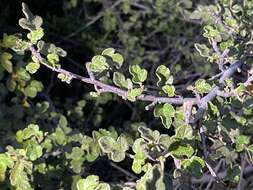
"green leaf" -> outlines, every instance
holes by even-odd
[[[31,62],[26,65],[26,70],[31,74],[33,74],[37,72],[37,71],[40,67],[40,63],[36,62]]]
[[[91,71],[100,73],[104,71],[109,69],[109,66],[107,62],[105,57],[101,55],[97,55],[93,57],[91,63],[89,65]]]
[[[38,51],[42,54],[46,55],[51,54],[55,54],[59,56],[64,57],[67,55],[67,52],[65,51],[61,48],[60,47],[56,47],[54,44],[50,43],[45,43],[45,42],[41,40],[39,41],[38,41],[37,45]]]
[[[36,97],[38,92],[41,92],[43,89],[43,85],[40,81],[32,80],[28,86],[24,89],[24,94],[29,97],[32,98]]]
[[[20,68],[16,71],[16,75],[17,75],[19,79],[26,81],[29,81],[31,78],[30,74],[23,68],[22,67]]]
[[[160,117],[164,126],[167,128],[171,128],[170,127],[172,123],[172,119],[175,115],[175,110],[173,106],[171,104],[167,103],[163,105],[161,104],[156,105],[156,106],[154,110],[154,116],[156,117]]]
[[[33,137],[36,137],[37,141],[40,142],[43,140],[43,132],[39,130],[39,126],[35,124],[30,124],[23,130],[19,130],[16,134],[16,138],[18,142],[23,142],[23,140],[27,140]]]
[[[42,156],[43,152],[42,153],[42,148],[37,142],[33,141],[29,141],[29,143],[26,149],[27,149],[27,154],[28,158],[32,161],[34,161]]]
[[[175,142],[171,144],[169,148],[169,151],[171,155],[177,158],[181,158],[185,156],[188,158],[190,158],[194,152],[194,149],[188,144],[184,144],[181,142]]]
[[[113,48],[109,48],[105,49],[102,53],[102,55],[107,56],[109,56],[114,62],[115,63],[117,64],[116,67],[118,69],[121,67],[124,61],[124,59],[122,55],[118,53],[115,53],[115,49]]]
[[[113,148],[114,149],[116,141],[111,137],[109,136],[104,136],[100,138],[98,142],[100,146],[100,147],[104,153],[108,153],[112,152]]]
[[[13,65],[11,61],[10,61],[12,57],[13,56],[9,53],[5,52],[1,54],[1,56],[0,60],[1,64],[5,70],[9,72],[10,73],[14,72],[13,71]]]
[[[133,85],[131,80],[130,79],[126,79],[124,75],[122,73],[118,72],[114,72],[113,75],[113,80],[114,84],[122,88],[131,89],[133,88]]]
[[[29,180],[27,174],[24,170],[24,165],[21,161],[17,162],[11,171],[10,177],[10,181],[12,186],[16,187],[16,190],[32,190],[32,188],[29,182]]]
[[[123,65],[124,59],[122,55],[118,53],[116,53],[111,56],[113,61],[116,63],[117,63],[116,69],[117,67],[118,69]]]
[[[236,146],[236,151],[239,152],[243,151],[246,147],[246,145],[250,143],[250,136],[242,135],[238,135],[240,136],[237,136],[235,140]]]
[[[228,168],[227,175],[225,179],[233,182],[238,183],[240,179],[241,168],[237,163],[236,165],[232,165],[234,166]]]
[[[149,166],[147,171],[144,176],[142,176],[140,180],[137,183],[136,190],[153,190],[157,189],[161,190],[165,190],[165,184],[163,180],[164,176],[163,171],[162,173],[161,167],[157,164],[153,165],[155,166]]]
[[[115,51],[115,49],[113,48],[108,48],[104,50],[103,49],[102,55],[106,55],[110,57],[112,57],[114,55]]]
[[[15,91],[16,87],[17,89],[17,82],[12,78],[8,78],[7,83],[6,81],[6,85],[8,89],[8,90],[12,92]]]
[[[19,25],[24,29],[31,30],[29,31],[35,30],[40,28],[43,22],[43,21],[41,17],[36,15],[36,16],[33,15],[26,4],[24,3],[22,3],[22,10],[26,18],[21,18],[19,21]]]
[[[11,48],[15,47],[18,40],[18,37],[14,35],[8,35],[4,33],[3,35],[3,39],[1,45],[6,48]]]
[[[161,135],[160,136],[158,140],[158,144],[162,145],[165,149],[168,149],[171,143],[173,142],[172,137],[171,137],[168,135],[163,134]]]
[[[67,151],[65,154],[67,159],[71,159],[76,160],[74,159],[79,159],[79,158],[84,156],[84,152],[81,148],[77,147],[73,147],[72,150],[72,152],[71,153],[67,153]]]
[[[14,164],[13,159],[12,161],[11,157],[6,154],[2,153],[1,155],[0,153],[0,182],[5,180],[6,175],[7,167],[10,168],[12,168]]]
[[[49,102],[45,101],[41,102],[38,102],[36,105],[36,111],[41,114],[46,112],[49,108],[50,104],[49,106]]]
[[[234,46],[234,40],[233,39],[229,39],[229,40],[221,42],[219,45],[220,46],[220,50],[223,51],[226,49],[228,49]]]
[[[204,44],[195,43],[194,45],[196,49],[202,57],[209,57],[211,54],[211,50]]]
[[[53,53],[49,53],[47,56],[47,59],[49,62],[50,63],[53,65],[57,64],[59,61],[59,56],[58,55]]]
[[[175,136],[176,138],[183,139],[192,139],[194,137],[193,134],[193,130],[191,126],[184,124],[182,124],[176,128],[175,133],[176,133]]]
[[[137,84],[141,84],[143,82],[147,79],[147,70],[143,69],[138,65],[133,65],[129,67],[129,71],[131,74],[133,78],[132,79],[133,82]]]
[[[156,142],[159,138],[160,134],[159,131],[155,130],[156,131],[153,131],[150,129],[146,127],[142,126],[138,128],[138,130],[141,134],[141,137],[146,140],[150,142]]]
[[[202,158],[195,156],[193,156],[189,159],[185,159],[182,163],[182,165],[183,169],[187,170],[193,175],[199,178],[200,177],[204,174],[203,173],[202,168],[205,167],[205,162]]]
[[[60,73],[57,75],[57,79],[58,78],[63,82],[67,82],[65,83],[70,84],[72,80],[72,76],[62,73]]]
[[[236,89],[235,88],[235,92],[236,92],[238,96],[243,95],[243,94],[246,90],[246,88],[244,84],[243,83],[239,83]]]
[[[76,174],[77,172],[77,174],[82,172],[82,168],[84,168],[82,166],[85,159],[84,157],[78,157],[78,159],[75,159],[71,160],[70,165],[71,163],[71,167],[70,167]]]
[[[78,180],[77,185],[77,190],[95,190],[96,188],[99,184],[99,177],[95,175],[90,175],[84,179],[82,179]]]
[[[34,87],[30,85],[28,86],[24,89],[24,94],[29,97],[32,98],[36,97],[37,95],[37,89]]]
[[[132,165],[132,169],[135,173],[140,174],[142,170],[142,166],[145,164],[146,154],[144,152],[143,146],[141,146],[145,144],[145,143],[144,139],[140,138],[136,139],[132,147],[132,149],[134,152],[135,153],[134,158]]]
[[[215,41],[219,42],[223,39],[222,38],[219,31],[217,29],[210,25],[208,25],[204,27],[204,31],[205,31],[203,35],[205,37],[211,39],[215,39]]]
[[[172,84],[173,80],[174,79],[170,76],[170,72],[169,67],[168,69],[165,65],[161,65],[157,67],[156,71],[156,75],[158,78],[157,86],[162,86],[166,84]]]
[[[38,41],[39,40],[44,36],[44,32],[42,28],[38,28],[38,29],[30,31],[31,32],[27,34],[27,38],[34,44],[36,44]]]
[[[166,117],[174,117],[175,115],[175,111],[174,107],[170,104],[169,103],[165,103],[163,106],[162,111],[162,115]]]
[[[111,190],[111,188],[109,184],[105,183],[100,183],[96,188],[96,190]]]
[[[30,83],[30,85],[36,88],[37,92],[41,92],[42,91],[44,87],[42,83],[41,82],[36,80],[32,80]]]
[[[113,150],[111,153],[111,159],[115,162],[120,162],[125,159],[125,152],[118,150]]]
[[[212,89],[211,85],[207,83],[204,79],[200,79],[196,81],[195,84],[195,90],[202,94],[209,93]]]
[[[5,181],[6,175],[6,173],[7,167],[4,163],[0,162],[0,182],[1,182]]]
[[[127,139],[125,135],[121,134],[117,139],[116,143],[119,145],[119,150],[124,151],[128,150],[129,149],[129,145]]]
[[[145,163],[145,161],[141,159],[134,159],[132,165],[132,169],[136,174],[140,174],[142,171],[142,167]]]
[[[67,140],[67,138],[63,130],[59,127],[57,127],[55,133],[51,134],[52,139],[55,140],[56,143],[60,145],[65,145]]]
[[[136,88],[128,90],[127,95],[128,100],[132,101],[132,102],[136,101],[136,97],[140,96],[142,94],[143,90],[142,88]]]
[[[171,85],[166,85],[162,87],[162,90],[170,97],[176,96],[175,95],[175,87]]]

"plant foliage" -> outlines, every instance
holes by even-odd
[[[253,2],[249,0],[240,1],[230,0],[219,0],[214,2],[186,0],[181,1],[123,0],[112,1],[92,0],[64,0],[62,7],[64,17],[49,14],[44,18],[33,13],[26,4],[22,3],[23,18],[19,19],[20,32],[3,33],[0,42],[0,125],[1,129],[0,154],[0,189],[30,190],[35,189],[109,190],[145,190],[194,189],[252,189],[253,157],[252,136],[253,132],[252,101],[253,88],[252,55]],[[86,44],[85,50],[71,47],[81,42]],[[88,57],[86,61],[79,57],[84,54]],[[81,59],[81,65],[76,61]],[[71,58],[72,51],[75,57]]]

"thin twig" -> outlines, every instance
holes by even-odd
[[[134,180],[137,180],[139,178],[130,172],[126,170],[112,162],[109,162],[111,166],[115,168],[120,171],[126,175],[130,177]]]
[[[95,23],[97,21],[104,16],[104,12],[102,11],[90,21],[86,24],[78,28],[79,29],[65,37],[64,39],[68,39],[78,34],[88,27]],[[125,0],[119,0],[117,1],[109,8],[107,9],[112,9],[116,7]]]

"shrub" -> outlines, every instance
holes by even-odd
[[[41,189],[105,190],[116,189],[128,190],[203,189],[251,189],[252,159],[253,150],[252,139],[252,65],[252,14],[253,2],[246,0],[242,2],[219,0],[217,4],[200,3],[188,0],[182,1],[116,1],[111,3],[109,1],[73,0],[65,2],[65,11],[75,10],[82,5],[86,8],[99,13],[76,31],[69,34],[69,18],[55,20],[56,27],[61,21],[57,33],[68,34],[64,39],[69,39],[75,36],[86,42],[89,50],[96,54],[87,63],[80,65],[87,70],[83,73],[77,72],[61,63],[69,59],[76,67],[81,66],[66,56],[68,52],[45,39],[50,30],[44,27],[42,17],[33,14],[26,4],[22,3],[23,18],[18,21],[23,32],[15,34],[4,34],[0,44],[0,118],[1,134],[0,173],[1,189],[15,189],[20,190]],[[57,79],[69,86],[71,98],[65,97],[65,92],[60,92],[53,97],[51,91]],[[79,93],[76,98],[72,93],[74,79],[85,86],[90,85],[95,88],[90,92]],[[44,82],[50,72],[52,74],[51,81]],[[86,92],[86,86],[77,88]],[[95,28],[91,25],[99,21]],[[106,35],[99,35],[98,30]]]

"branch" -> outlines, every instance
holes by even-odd
[[[104,16],[104,12],[102,11],[90,21],[84,25],[78,28],[79,29],[65,37],[65,39],[67,39],[71,38],[76,35],[82,32],[82,31],[90,26],[96,22],[101,18]],[[107,9],[113,9],[123,2],[125,0],[119,0],[117,1],[110,7]]]
[[[45,63],[44,63],[43,59],[41,55],[34,47],[30,47],[30,52],[31,50],[32,55],[36,57],[42,65],[46,66],[46,67],[55,72],[64,74],[69,76],[73,79],[77,79],[85,83],[91,84],[100,88],[103,89],[103,92],[110,92],[122,97],[125,99],[127,95],[127,91],[125,90],[120,89],[120,88],[105,84],[95,79],[91,78],[89,78],[73,73],[61,68],[56,68]],[[195,106],[198,103],[196,98],[184,98],[178,97],[180,98],[174,98],[162,97],[150,95],[144,95],[144,94],[137,97],[138,100],[141,100],[149,102],[168,103],[170,103],[176,105],[181,105],[186,101],[192,101]]]
[[[207,102],[212,100],[216,97],[219,92],[220,94],[220,87],[216,86],[208,93],[208,94],[201,99],[188,97],[190,98],[177,97],[173,98],[150,95],[147,95],[143,94],[137,97],[138,101],[139,100],[150,102],[165,103],[170,103],[176,105],[182,105],[186,102],[192,102],[193,105],[198,105],[199,108],[196,117],[195,121],[196,121],[201,117],[203,116],[207,103]],[[44,63],[43,59],[41,55],[34,47],[30,47],[29,51],[30,50],[33,56],[34,56],[38,59],[41,64],[45,66],[51,70],[55,72],[64,74],[71,77],[73,79],[77,79],[85,83],[94,85],[95,86],[103,90],[101,91],[104,92],[110,92],[117,95],[122,97],[122,98],[126,99],[127,95],[127,91],[111,85],[105,84],[93,78],[89,78],[73,73],[61,68],[56,68],[45,63]],[[235,63],[231,65],[228,69],[224,71],[219,81],[220,84],[223,84],[225,80],[233,75],[239,67],[243,64],[244,60],[240,60]]]
[[[207,106],[207,103],[211,101],[219,94],[221,93],[219,92],[223,89],[225,80],[231,77],[237,70],[237,69],[241,67],[245,60],[245,58],[242,58],[231,65],[228,69],[224,71],[219,80],[219,84],[213,87],[213,88],[207,95],[200,99],[198,106],[198,110],[196,114],[195,121],[194,119],[193,124],[196,124],[203,116]]]

